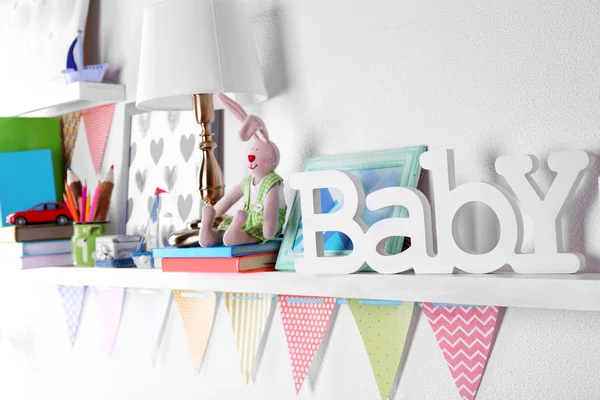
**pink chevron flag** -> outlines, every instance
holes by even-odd
[[[330,321],[336,302],[336,298],[324,297],[314,297],[283,295],[279,295],[280,311],[287,341],[291,360],[296,393],[300,391],[312,363],[314,357],[324,336]]]
[[[422,309],[432,328],[460,395],[462,400],[474,400],[483,375],[491,348],[498,319],[499,306],[470,306],[438,305],[430,303],[421,303]]]
[[[97,174],[99,174],[102,163],[106,145],[115,108],[115,104],[114,103],[84,110],[82,113],[88,144],[93,164]]]

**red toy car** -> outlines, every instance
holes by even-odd
[[[72,220],[72,216],[64,202],[51,202],[49,203],[41,203],[36,205],[27,211],[22,211],[9,214],[6,218],[7,223],[19,226],[23,226],[27,224],[44,223],[50,223],[55,222],[60,225],[64,225],[68,223],[69,220]]]

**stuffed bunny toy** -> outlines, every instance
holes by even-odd
[[[276,145],[270,141],[266,127],[261,119],[253,115],[248,116],[240,105],[225,95],[219,94],[219,98],[227,110],[231,112],[242,124],[239,134],[242,141],[247,142],[247,151],[245,157],[245,162],[250,174],[244,180],[225,195],[214,207],[208,206],[204,207],[202,214],[199,243],[203,247],[212,247],[222,243],[228,246],[256,243],[263,243],[280,235],[285,221],[286,209],[285,200],[283,196],[283,182],[281,177],[274,172],[279,162],[280,154]],[[244,202],[243,209],[239,210],[233,218],[226,218],[215,231],[213,227],[214,219],[221,216],[238,201],[243,198]]]

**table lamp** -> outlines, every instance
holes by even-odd
[[[216,145],[212,138],[211,125],[214,120],[214,106],[221,107],[218,97],[213,106],[213,93],[224,93],[243,104],[265,100],[267,96],[259,64],[248,15],[245,4],[238,0],[163,0],[150,5],[144,10],[136,106],[142,109],[151,110],[194,110],[195,118],[200,127],[200,149],[202,158],[199,171],[198,184],[201,199],[207,204],[214,205],[224,194],[223,174],[214,154]]]

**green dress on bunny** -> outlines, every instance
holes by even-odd
[[[264,203],[268,192],[274,185],[279,184],[284,180],[274,172],[271,172],[262,179],[259,186],[255,204],[251,204],[251,188],[253,176],[249,175],[242,181],[241,186],[243,194],[244,204],[244,211],[248,212],[248,219],[244,225],[243,230],[254,237],[260,240],[261,244],[268,241],[263,234],[264,208]],[[285,222],[286,208],[279,208],[277,229],[274,236],[276,238],[281,234],[283,226]],[[219,231],[224,231],[228,229],[231,224],[233,218],[230,217],[221,222],[217,229]]]

